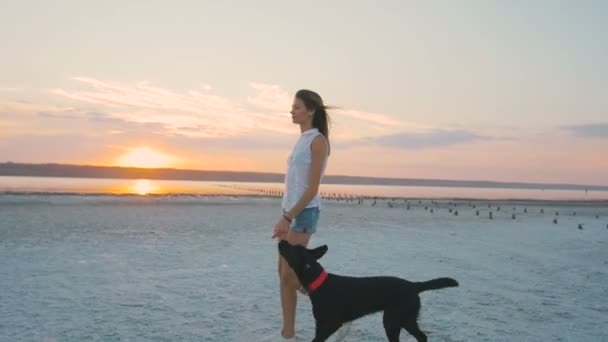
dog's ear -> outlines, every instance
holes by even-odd
[[[316,248],[310,251],[314,259],[317,260],[321,258],[328,250],[328,249],[327,245],[323,245],[321,246]]]

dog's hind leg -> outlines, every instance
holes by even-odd
[[[415,337],[418,342],[426,342],[427,340],[427,336],[420,329],[416,320],[416,317],[411,317],[405,322],[403,326],[406,330],[410,334]]]
[[[384,313],[383,319],[383,323],[387,337],[390,342],[399,342],[399,338],[402,327],[400,323],[400,317],[397,313],[386,310]]]

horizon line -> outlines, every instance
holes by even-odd
[[[511,181],[479,180],[445,179],[423,178],[407,178],[364,176],[343,175],[335,174],[330,175],[326,174],[323,178],[335,178],[344,180],[348,179],[361,182],[375,180],[386,183],[376,185],[397,185],[385,182],[430,182],[447,183],[442,186],[452,186],[465,184],[482,186],[495,185],[523,186],[527,188],[538,188],[542,189],[552,187],[578,189],[585,190],[593,188],[604,190],[608,190],[608,185],[586,184],[560,183],[519,182]],[[192,172],[209,173],[240,174],[272,176],[281,177],[285,173],[273,172],[247,171],[217,170],[168,168],[133,167],[129,166],[114,166],[87,164],[59,163],[55,162],[37,163],[24,163],[8,161],[4,162],[0,162],[0,166],[14,165],[38,167],[45,166],[78,167],[83,167],[105,169],[112,169],[149,172],[158,171]],[[0,176],[26,176],[28,175],[3,174],[0,169]],[[99,178],[97,177],[91,177],[83,176],[86,178]]]

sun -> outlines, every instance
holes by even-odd
[[[132,187],[132,190],[136,193],[140,195],[146,195],[154,191],[158,190],[158,187],[154,185],[149,180],[143,179],[141,179],[136,181]]]
[[[138,147],[131,150],[117,159],[115,163],[119,166],[128,167],[157,168],[170,166],[173,163],[175,158],[166,154],[147,147]]]

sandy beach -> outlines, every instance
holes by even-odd
[[[278,197],[119,196],[4,195],[0,197],[0,281],[0,341],[262,341],[278,334],[281,325],[276,264],[276,241],[269,239],[281,208]],[[378,199],[374,206],[371,201],[325,201],[317,234],[313,236],[310,246],[329,245],[329,253],[320,261],[329,272],[353,276],[394,275],[415,281],[450,275],[461,283],[458,288],[422,293],[423,306],[419,322],[431,341],[597,341],[608,340],[608,206],[604,203],[473,201]],[[380,315],[375,314],[356,321],[348,341],[385,341]],[[308,298],[300,295],[297,316],[297,337],[305,342],[314,336],[314,324]],[[401,341],[413,340],[404,330]]]

